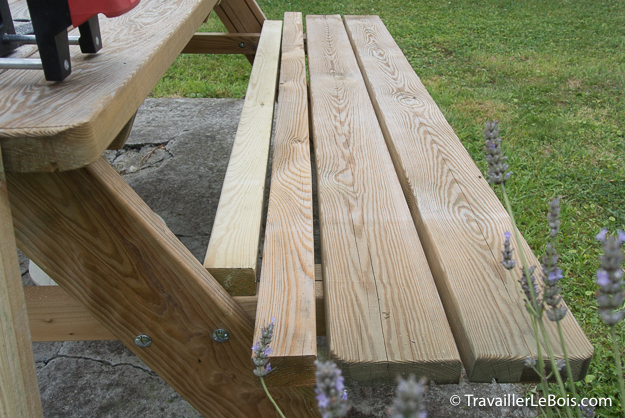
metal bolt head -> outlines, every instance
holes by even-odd
[[[212,338],[216,341],[221,343],[226,342],[229,338],[229,333],[224,329],[216,329],[212,334]]]
[[[100,44],[100,39],[97,35],[95,38],[95,43],[98,47]]]
[[[64,66],[65,70],[69,71],[68,70],[70,69],[70,65],[68,60],[64,60]]]
[[[142,334],[137,336],[136,336],[134,340],[135,343],[138,347],[145,348],[150,346],[152,342],[150,337],[147,335]]]
[[[247,45],[243,42],[241,42],[238,44],[240,48],[243,48]]]

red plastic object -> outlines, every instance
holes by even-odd
[[[99,13],[103,14],[109,18],[119,16],[131,10],[138,4],[140,0],[68,0],[71,18],[73,27],[77,27],[84,23],[92,17]]]

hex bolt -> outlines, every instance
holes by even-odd
[[[224,329],[217,329],[212,333],[212,337],[216,342],[220,342],[221,343],[226,342],[229,338],[229,333]]]
[[[241,42],[238,44],[240,48],[243,48],[247,45],[243,42]]]
[[[64,60],[64,66],[65,70],[69,70],[70,69],[70,65],[68,60]]]
[[[95,43],[98,47],[100,44],[100,39],[97,35],[95,38]]]
[[[134,340],[135,343],[138,347],[145,348],[150,346],[152,342],[150,337],[148,335],[142,334],[137,336],[136,336]]]

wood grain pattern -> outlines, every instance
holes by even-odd
[[[166,71],[214,5],[217,0],[144,0],[128,13],[113,19],[100,18],[103,48],[98,54],[81,54],[77,46],[71,47],[73,73],[64,82],[46,82],[41,71],[9,70],[0,77],[0,108],[4,109],[0,116],[0,137],[6,171],[13,172],[49,171],[74,169],[95,161],[118,134]]]
[[[228,31],[232,33],[256,33],[260,32],[266,19],[264,14],[258,5],[255,0],[221,0],[215,7],[216,13]],[[247,54],[246,56],[250,63],[254,63],[254,54]]]
[[[221,0],[215,7],[216,12],[230,33],[260,32],[266,18],[264,14],[258,5],[255,0]]]
[[[312,187],[305,56],[303,45],[302,13],[288,13],[284,14],[284,25],[276,122],[274,138],[272,174],[268,208],[254,340],[260,339],[262,329],[275,317],[274,342],[272,346],[272,365],[277,372],[268,375],[267,383],[277,386],[315,386],[315,363],[317,353],[314,266]]]
[[[470,380],[488,382],[495,378],[500,382],[514,382],[537,379],[523,366],[527,356],[536,356],[536,342],[530,319],[525,309],[520,289],[515,279],[500,264],[503,232],[512,230],[509,216],[417,76],[378,16],[345,16],[345,24],[408,202]],[[563,323],[576,380],[583,378],[594,350],[570,312]],[[552,347],[561,347],[555,329],[550,322]],[[530,264],[540,265],[525,243],[526,254],[531,254]]]
[[[118,339],[90,313],[83,305],[72,297],[59,286],[25,286],[24,291],[32,341],[74,341],[97,340],[113,340]],[[315,284],[316,322],[317,335],[325,337],[325,315],[323,301],[323,285],[320,265],[315,265]],[[254,296],[236,296],[232,299],[252,318],[256,318],[258,295]]]
[[[185,47],[181,53],[186,54],[255,54],[257,49],[260,37],[260,33],[196,33]],[[243,48],[239,45],[243,43]]]
[[[282,21],[265,21],[255,61],[253,66],[236,136],[234,142],[205,259],[204,265],[232,295],[254,295],[256,288],[256,275],[260,237],[261,222],[270,143],[279,63],[282,28]]]
[[[439,382],[458,382],[461,364],[456,346],[406,202],[340,16],[309,16],[307,26],[313,136],[317,168],[322,257],[329,352],[341,366],[348,379],[367,383],[377,381],[393,382],[397,374],[415,373]]]
[[[18,245],[27,256],[46,271],[59,285],[84,306],[112,333],[204,415],[219,417],[275,416],[275,410],[261,389],[257,388],[258,380],[252,373],[250,350],[253,334],[253,322],[165,225],[134,192],[103,158],[85,168],[59,173],[11,174],[7,176],[11,206]],[[275,389],[274,394],[289,416],[314,416],[312,391]],[[218,343],[211,338],[212,331],[219,328],[228,330],[231,338],[225,343]],[[143,350],[133,343],[134,336],[145,333],[152,338],[151,346]]]
[[[13,228],[9,199],[2,161],[0,155],[0,417],[13,418],[21,418],[42,417],[42,412],[36,375],[25,302]]]

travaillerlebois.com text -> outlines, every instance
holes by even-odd
[[[450,403],[455,406],[478,407],[488,407],[497,406],[506,407],[510,406],[527,407],[573,407],[577,406],[608,407],[612,407],[612,399],[608,398],[586,398],[578,399],[571,397],[564,398],[556,395],[551,394],[546,397],[524,396],[520,396],[516,394],[509,394],[499,397],[482,397],[471,394],[465,394],[463,395],[454,395],[450,397]]]

